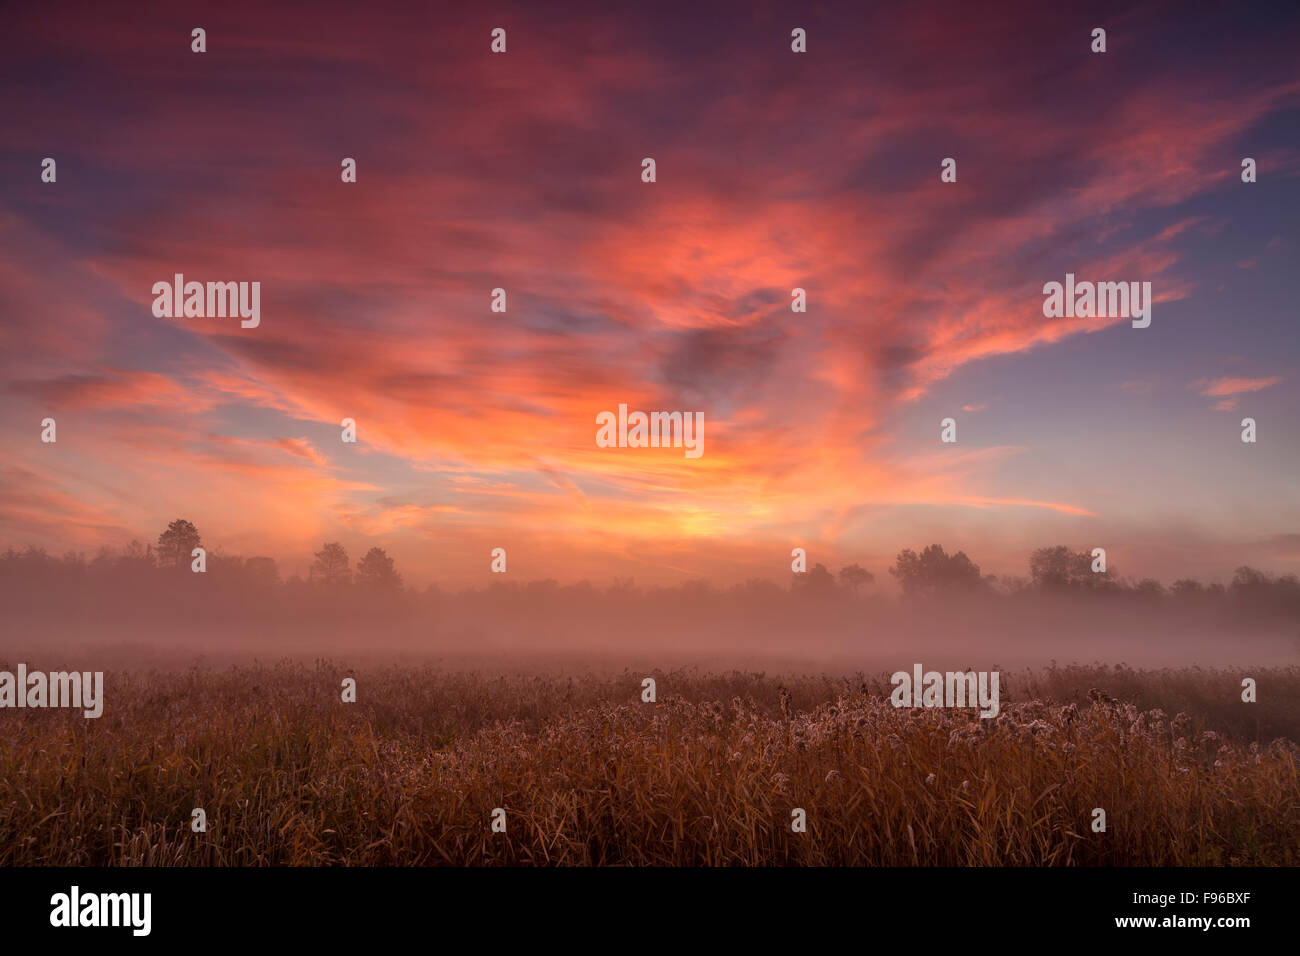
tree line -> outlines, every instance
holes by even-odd
[[[371,547],[354,564],[342,542],[324,542],[314,554],[305,580],[296,574],[283,581],[274,558],[206,555],[206,574],[189,574],[194,549],[202,547],[202,535],[193,523],[183,518],[170,522],[153,544],[133,541],[122,551],[102,547],[93,557],[71,551],[57,558],[36,547],[0,552],[0,590],[9,605],[55,589],[64,595],[108,593],[132,600],[166,604],[172,599],[192,601],[205,590],[227,601],[254,605],[276,599],[338,607],[342,601],[400,605],[443,593],[435,584],[420,591],[406,587],[393,558],[381,547]],[[1119,577],[1113,567],[1099,572],[1092,554],[1061,545],[1039,548],[1030,555],[1027,577],[985,574],[963,550],[949,554],[940,544],[930,544],[919,551],[903,548],[887,571],[897,582],[904,601],[935,601],[953,597],[1084,596],[1095,599],[1124,598],[1192,604],[1211,602],[1231,604],[1259,615],[1286,613],[1300,615],[1300,582],[1294,574],[1276,576],[1248,566],[1238,567],[1227,585],[1180,578],[1167,587],[1152,578],[1130,580]],[[825,603],[878,598],[873,593],[874,573],[853,562],[835,572],[818,562],[806,572],[791,574],[788,589],[770,580],[753,579],[721,590],[704,581],[691,581],[672,587],[639,588],[632,580],[616,578],[611,586],[598,589],[586,581],[564,587],[553,581],[494,580],[483,587],[462,592],[522,605],[544,603],[559,595],[627,601],[641,598],[697,605],[722,597],[759,602],[791,599]]]

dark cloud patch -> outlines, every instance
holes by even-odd
[[[663,383],[686,398],[706,402],[739,401],[744,393],[756,387],[768,377],[787,338],[780,330],[755,327],[732,327],[694,330],[677,334],[676,344],[666,355],[660,364],[660,378]]]

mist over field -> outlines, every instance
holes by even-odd
[[[311,580],[281,580],[271,559],[212,558],[205,574],[191,574],[186,563],[145,550],[55,559],[33,549],[0,555],[0,591],[4,599],[4,653],[123,665],[129,660],[168,666],[258,658],[339,656],[372,662],[419,660],[499,670],[696,666],[812,672],[893,671],[919,661],[928,667],[974,669],[1041,667],[1053,662],[1120,663],[1140,667],[1290,664],[1300,659],[1300,583],[1243,567],[1227,586],[1183,580],[1170,587],[1090,572],[1088,555],[1059,547],[1035,552],[1026,579],[985,578],[965,555],[933,546],[918,553],[905,549],[884,576],[900,583],[891,596],[873,573],[854,564],[834,574],[819,564],[782,582],[754,580],[724,589],[699,580],[676,587],[642,588],[625,579],[608,584],[504,581],[457,591],[405,588],[392,558],[375,548],[355,574],[346,559],[332,570],[322,564]]]

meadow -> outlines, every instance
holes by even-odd
[[[53,710],[0,712],[0,865],[168,866],[683,865],[1033,866],[1290,865],[1300,864],[1300,667],[1259,669],[1260,702],[1240,702],[1240,671],[1069,665],[1003,675],[1001,714],[983,721],[970,710],[893,708],[887,674],[822,676],[700,671],[506,674],[419,664],[366,668],[288,660],[226,667],[111,672],[101,719]],[[340,701],[341,680],[357,680],[357,703]],[[657,701],[641,701],[642,677],[656,677]],[[794,808],[806,812],[807,833],[791,831]],[[490,829],[495,807],[506,811],[506,833]],[[193,808],[204,808],[207,832],[191,829]],[[1106,832],[1092,830],[1094,807],[1106,810]]]

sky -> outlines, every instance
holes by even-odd
[[[1024,574],[1036,546],[1104,547],[1120,575],[1225,579],[1244,562],[1276,572],[1300,572],[1300,340],[1294,283],[1300,278],[1300,8],[1292,4],[741,4],[226,3],[25,6],[0,11],[0,546],[87,550],[153,540],[171,518],[189,518],[218,553],[276,556],[284,572],[303,571],[323,541],[387,549],[411,583],[486,583],[492,548],[506,548],[511,577],[662,582],[786,577],[794,546],[833,568],[857,560],[881,578],[896,551],[936,542],[966,551],[987,573]],[[1151,282],[1152,325],[1136,330],[1126,318],[1044,318],[1042,287],[1073,272],[1080,280]],[[181,272],[190,281],[260,281],[260,325],[223,318],[155,318],[152,285]],[[596,415],[629,408],[704,413],[705,451],[597,447]],[[957,442],[940,442],[941,420],[956,419]],[[1241,182],[1242,158],[1256,159],[1258,181]],[[492,289],[506,289],[507,312],[490,311]],[[356,159],[357,182],[340,181],[343,158]],[[43,418],[57,420],[57,442],[41,442]],[[1107,30],[1106,53],[1091,52],[1093,28]],[[191,52],[192,28],[206,30],[206,53]],[[793,28],[806,29],[807,53],[791,51]],[[57,160],[56,182],[40,181],[44,157]],[[506,53],[490,52],[495,27],[506,29]],[[356,420],[357,443],[341,441],[343,418]],[[807,312],[791,311],[793,288],[806,289]],[[1240,441],[1245,416],[1256,420],[1257,442]],[[957,182],[940,181],[945,157],[956,159]],[[656,182],[642,182],[643,158],[656,160]]]

